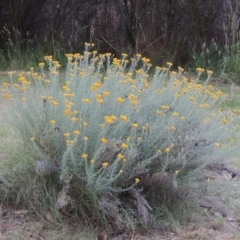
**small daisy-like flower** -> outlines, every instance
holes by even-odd
[[[54,125],[56,122],[55,120],[50,120],[50,123]]]
[[[82,154],[82,158],[87,158],[88,156],[88,154],[84,153]]]
[[[79,118],[73,117],[71,119],[72,122],[76,122],[78,119]]]
[[[120,152],[117,156],[118,159],[124,159],[124,157]]]
[[[81,134],[81,132],[77,130],[76,131],[75,129],[74,134],[79,135]]]
[[[170,129],[170,130],[175,131],[176,129],[176,127],[175,126],[171,126]]]
[[[207,70],[207,73],[210,77],[213,73],[213,71],[209,70]]]
[[[220,144],[216,142],[217,143],[214,143],[215,148],[216,147],[220,147]]]
[[[101,138],[101,142],[105,144],[106,143],[109,141],[105,138]]]
[[[170,152],[170,148],[166,148],[165,151],[165,152],[169,153]]]
[[[105,101],[102,99],[97,99],[97,102],[101,104]]]
[[[125,143],[122,143],[121,146],[123,148],[127,148],[129,146]]]
[[[134,128],[137,128],[139,126],[137,125],[139,124],[136,123],[132,124],[133,129]]]
[[[120,118],[121,120],[126,122],[127,120],[128,122],[128,117],[124,115],[120,115]]]
[[[136,184],[141,181],[140,180],[139,178],[135,178],[135,182]]]
[[[86,103],[90,103],[90,100],[86,98],[81,100],[83,101],[81,102]]]
[[[83,126],[86,126],[84,127],[88,126],[88,123],[87,122],[83,122]]]
[[[203,68],[197,68],[196,71],[201,74],[201,73],[205,71]]]
[[[106,168],[108,165],[108,163],[107,162],[103,162],[102,165],[102,167]]]
[[[174,117],[176,117],[180,115],[176,112],[175,112],[171,115]]]
[[[102,94],[104,95],[102,96],[108,97],[110,94],[110,92],[106,91],[105,90]]]
[[[165,110],[169,108],[170,107],[166,105],[162,105],[161,108]]]
[[[70,109],[65,109],[64,112],[64,116],[66,116],[70,115],[71,112]]]
[[[59,104],[57,101],[53,100],[52,103],[54,106],[58,106]]]
[[[64,133],[65,138],[66,137],[69,137],[70,135],[70,133],[68,132],[66,133]]]
[[[229,124],[229,121],[225,118],[223,118],[222,121],[224,124]]]
[[[32,137],[31,136],[30,141],[34,141],[35,139],[36,138]]]
[[[181,73],[182,72],[185,70],[183,68],[179,66],[178,69]]]
[[[116,99],[118,103],[122,103],[126,100],[123,98],[119,97]]]

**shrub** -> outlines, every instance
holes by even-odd
[[[28,168],[37,172],[33,182],[41,181],[49,195],[54,192],[53,196],[56,208],[64,214],[71,215],[75,213],[83,220],[93,223],[110,223],[111,227],[121,229],[136,223],[145,226],[156,222],[156,216],[164,206],[169,209],[180,204],[188,194],[189,187],[194,186],[194,180],[199,179],[203,176],[201,170],[210,162],[220,156],[224,158],[228,152],[218,147],[230,140],[230,125],[234,123],[234,113],[215,112],[216,105],[225,95],[207,84],[212,72],[208,71],[208,78],[203,86],[197,81],[204,70],[198,68],[196,80],[186,78],[180,66],[178,72],[170,71],[171,63],[167,62],[166,67],[156,67],[152,76],[147,74],[151,67],[150,60],[137,55],[128,62],[126,54],[122,54],[122,59],[116,59],[109,53],[97,55],[95,51],[89,52],[90,45],[86,43],[86,49],[83,55],[77,54],[67,54],[68,63],[66,71],[59,71],[60,65],[49,56],[45,57],[49,70],[44,69],[44,63],[40,63],[41,74],[31,71],[19,74],[15,83],[13,73],[9,73],[11,83],[4,83],[5,98],[9,100],[11,111],[11,122],[23,140],[25,148],[32,156],[32,162]]]

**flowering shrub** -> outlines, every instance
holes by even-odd
[[[56,207],[63,212],[75,210],[79,215],[89,215],[93,218],[99,220],[103,218],[113,222],[119,229],[131,222],[135,222],[146,225],[153,221],[154,211],[166,202],[166,194],[174,194],[173,200],[177,201],[176,195],[182,196],[181,190],[185,183],[202,176],[198,171],[209,162],[222,154],[220,146],[229,138],[230,129],[235,113],[223,113],[215,112],[213,107],[224,97],[223,93],[207,84],[213,72],[207,71],[208,78],[203,86],[198,81],[199,77],[204,70],[198,68],[196,80],[185,78],[183,69],[179,67],[178,72],[170,71],[171,63],[167,62],[166,67],[157,67],[151,76],[147,73],[151,67],[148,58],[143,58],[138,54],[128,62],[126,54],[122,54],[122,59],[116,59],[109,53],[97,55],[95,51],[89,52],[89,44],[86,44],[86,50],[83,55],[77,54],[67,54],[68,64],[65,72],[59,71],[60,65],[49,56],[44,57],[49,71],[45,71],[44,63],[39,64],[41,74],[33,71],[18,74],[17,81],[14,81],[14,76],[9,72],[11,83],[3,83],[5,97],[9,101],[12,112],[12,123],[17,129],[33,157],[33,165],[37,173],[47,178],[51,175],[57,176],[60,181],[59,191],[56,199]]]

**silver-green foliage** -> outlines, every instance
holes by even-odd
[[[34,158],[36,171],[40,174],[57,174],[62,185],[56,204],[60,210],[68,206],[79,209],[81,204],[76,191],[81,191],[85,192],[84,196],[92,199],[91,204],[95,204],[94,211],[99,211],[114,221],[119,228],[125,221],[136,219],[144,225],[148,223],[151,218],[149,214],[152,210],[148,203],[152,199],[145,199],[141,194],[140,187],[148,197],[149,185],[168,182],[170,190],[179,188],[183,182],[192,181],[201,176],[199,169],[218,157],[226,156],[229,148],[224,148],[224,154],[219,147],[231,138],[230,130],[234,130],[235,114],[231,112],[227,113],[215,111],[216,105],[225,96],[222,92],[214,89],[210,86],[203,86],[193,79],[188,79],[183,76],[183,69],[179,68],[179,72],[169,71],[171,63],[167,63],[168,68],[157,67],[153,75],[149,77],[148,72],[151,65],[148,60],[138,55],[129,62],[125,59],[125,54],[121,60],[113,58],[111,54],[99,55],[94,52],[90,53],[86,44],[86,51],[82,54],[67,55],[68,63],[66,71],[62,72],[58,70],[59,64],[49,56],[45,57],[50,71],[45,71],[41,63],[41,75],[32,71],[28,73],[23,73],[18,76],[18,82],[14,83],[12,74],[11,85],[6,84],[6,97],[11,102],[12,122],[31,151]],[[161,186],[160,191],[155,194],[161,196]],[[198,78],[202,70],[198,69]],[[128,200],[135,199],[135,204]],[[211,74],[209,70],[207,82]]]

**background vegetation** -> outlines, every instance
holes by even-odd
[[[147,57],[151,57],[153,64],[163,64],[166,59],[172,61],[176,66],[207,67],[219,71],[223,69],[227,72],[233,72],[239,74],[238,65],[239,61],[238,52],[240,0],[213,0],[209,1],[193,0],[165,0],[161,1],[151,0],[141,0],[137,1],[131,0],[93,0],[89,1],[77,0],[52,0],[48,1],[43,0],[0,1],[0,46],[2,67],[13,67],[18,68],[22,66],[29,67],[24,62],[36,63],[43,54],[52,54],[59,60],[64,52],[77,52],[84,49],[83,42],[95,43],[98,51],[103,52],[109,51],[118,56],[122,52],[127,52],[130,56],[139,53]],[[24,53],[28,56],[24,61],[22,57]]]

